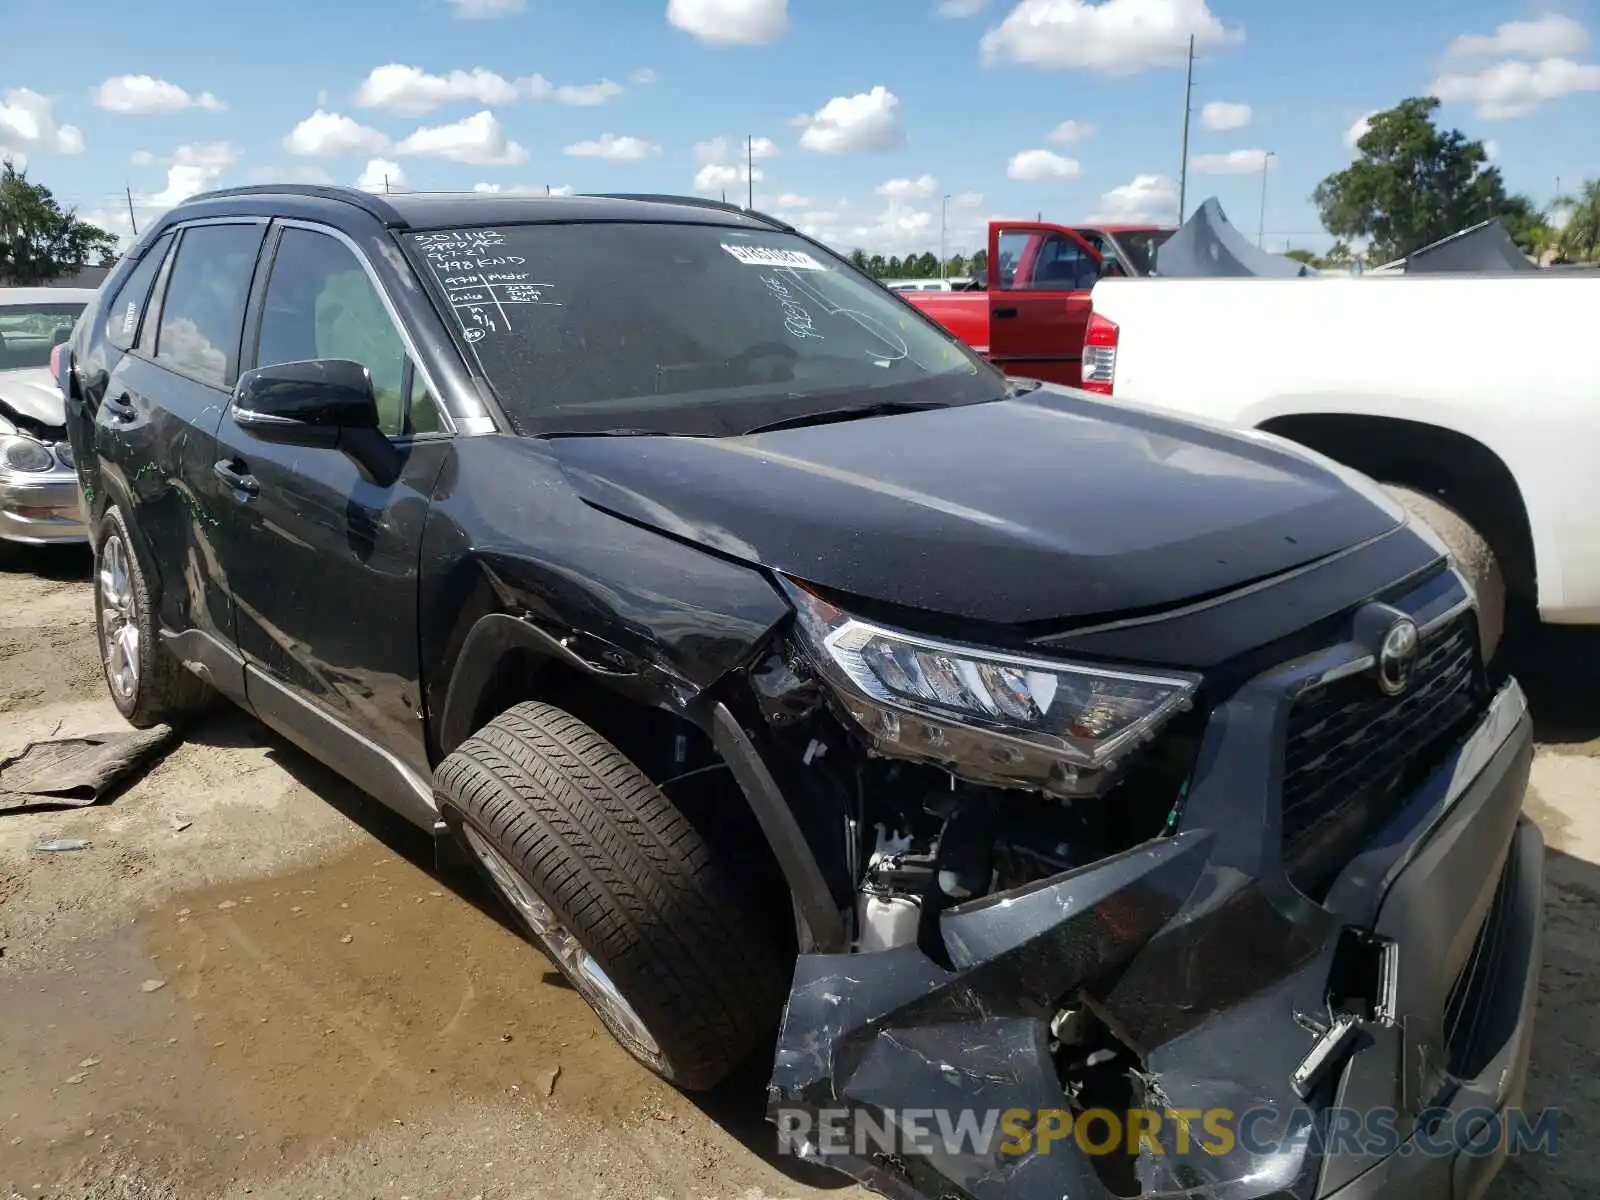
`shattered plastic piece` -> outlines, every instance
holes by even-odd
[[[78,851],[89,847],[90,842],[84,839],[63,838],[45,839],[36,845],[36,849],[41,852],[52,853]]]
[[[182,832],[192,826],[193,822],[187,818],[181,815],[175,815],[170,818],[170,825],[174,832]]]
[[[151,993],[161,989],[166,985],[166,981],[159,979],[153,979],[142,982],[140,986],[141,992],[147,993]]]
[[[549,1098],[553,1093],[555,1084],[561,1073],[562,1068],[559,1063],[553,1066],[542,1070],[535,1077],[536,1082],[542,1096]]]

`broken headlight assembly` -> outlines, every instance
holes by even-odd
[[[878,754],[938,765],[958,777],[982,785],[1040,791],[1058,797],[1093,796],[1106,790],[1117,778],[1119,767],[1173,717],[1191,707],[1200,678],[1193,674],[1130,672],[952,643],[857,619],[790,579],[782,583],[796,610],[801,644],[839,702]]]

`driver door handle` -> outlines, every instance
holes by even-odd
[[[228,485],[232,490],[245,496],[254,496],[260,493],[260,483],[253,476],[241,470],[236,460],[221,460],[214,464],[213,471],[214,475]]]
[[[1014,307],[998,308],[992,311],[994,319],[1008,319],[1017,317],[1018,313],[1018,309]]]

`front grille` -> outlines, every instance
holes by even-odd
[[[1288,718],[1282,790],[1283,852],[1290,879],[1304,892],[1318,899],[1344,866],[1400,806],[1477,709],[1476,635],[1473,614],[1468,612],[1423,638],[1409,691],[1394,698],[1383,693],[1368,674],[1350,676],[1300,694]]]
[[[1517,859],[1514,851],[1503,870],[1497,889],[1469,957],[1455,983],[1446,1004],[1444,1031],[1449,1074],[1458,1079],[1473,1079],[1480,1075],[1502,1046],[1508,1033],[1503,1019],[1498,1019],[1497,1008],[1505,960],[1506,940],[1511,928],[1517,883]]]

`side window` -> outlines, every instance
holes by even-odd
[[[408,405],[409,362],[405,346],[381,298],[359,260],[349,248],[335,238],[304,229],[285,228],[278,245],[266,291],[256,366],[321,359],[346,359],[365,365],[371,376],[378,403],[380,430],[392,438],[413,431],[426,432],[438,429],[437,413],[418,378],[413,405]],[[414,419],[408,422],[408,408],[414,408]]]
[[[154,243],[126,279],[113,300],[105,307],[105,335],[112,344],[125,350],[133,347],[151,294],[152,285],[172,243],[172,233],[166,233]]]
[[[263,229],[259,224],[196,225],[184,231],[161,306],[156,360],[209,384],[225,388],[235,378],[242,326]]]
[[[1009,290],[1079,290],[1091,287],[1099,275],[1095,260],[1074,240],[1061,234],[1030,230],[1004,230],[999,235],[1000,285]]]

